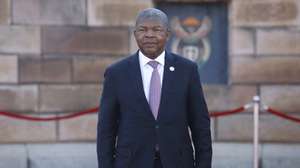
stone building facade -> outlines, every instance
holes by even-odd
[[[103,79],[103,72],[108,65],[137,50],[132,32],[135,18],[138,11],[144,8],[154,6],[162,2],[173,3],[191,3],[197,5],[204,3],[218,3],[222,0],[67,0],[0,0],[0,111],[7,111],[42,117],[57,115],[62,115],[87,109],[98,105]],[[223,0],[228,5],[229,17],[228,37],[229,49],[229,83],[225,85],[205,85],[204,90],[210,111],[223,111],[238,107],[251,102],[254,95],[260,95],[263,103],[288,114],[300,117],[300,0]],[[68,120],[51,122],[33,122],[17,120],[0,116],[0,143],[49,143],[72,142],[94,142],[96,138],[96,132],[97,114]],[[251,109],[243,113],[226,117],[212,118],[213,138],[215,142],[250,142],[252,138],[253,123]],[[260,133],[262,141],[267,142],[300,143],[300,129],[299,124],[279,118],[262,111],[260,121]]]

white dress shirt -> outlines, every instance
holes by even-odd
[[[162,86],[163,76],[165,61],[165,51],[162,52],[157,58],[153,60],[147,57],[140,51],[138,52],[139,56],[139,61],[141,72],[142,79],[143,83],[144,92],[147,100],[149,101],[149,94],[150,82],[153,69],[148,63],[150,61],[156,61],[159,63],[157,67],[159,75],[160,75],[161,86]]]

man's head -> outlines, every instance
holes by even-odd
[[[169,36],[168,20],[167,15],[163,12],[157,9],[153,8],[149,8],[140,12],[137,17],[136,22],[135,28],[134,32],[135,38],[140,49],[143,54],[152,59],[156,58],[157,57],[164,51],[167,40]]]

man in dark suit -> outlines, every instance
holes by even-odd
[[[134,33],[139,49],[136,53],[110,66],[106,71],[103,91],[100,106],[98,128],[97,151],[99,168],[211,168],[211,159],[212,155],[210,127],[210,121],[206,104],[203,94],[196,63],[166,51],[165,47],[169,34],[168,19],[165,13],[157,9],[149,8],[140,12],[137,18]]]

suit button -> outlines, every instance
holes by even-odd
[[[155,128],[158,129],[159,127],[159,125],[156,125]]]

